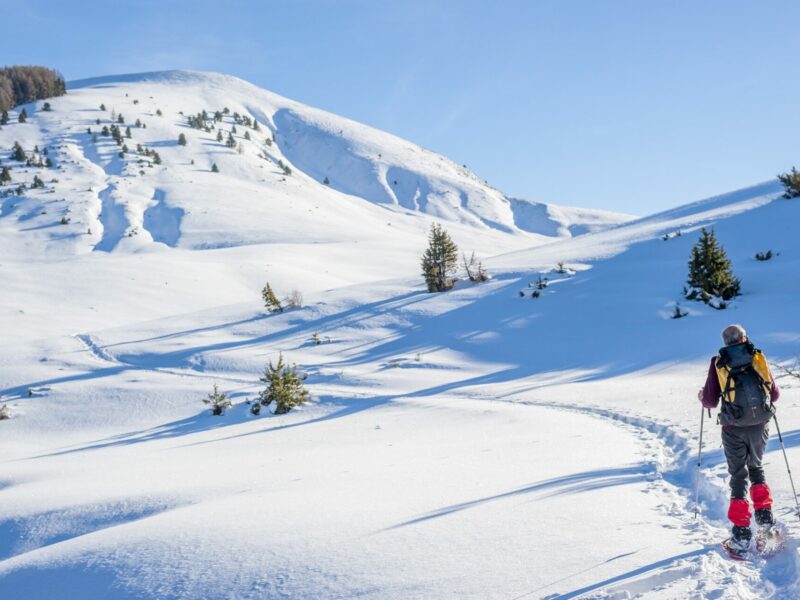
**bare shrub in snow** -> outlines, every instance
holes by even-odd
[[[671,316],[672,319],[679,319],[684,317],[688,315],[688,311],[682,310],[679,305],[676,304],[673,314]]]
[[[302,294],[299,290],[293,289],[289,295],[284,298],[284,306],[291,308],[299,308],[303,306],[303,298]]]
[[[214,384],[213,389],[206,398],[203,399],[203,403],[211,406],[212,415],[219,416],[224,414],[225,410],[232,406],[232,402],[225,393],[219,391],[217,384]]]
[[[462,264],[470,281],[476,283],[487,281],[489,278],[482,264],[482,261],[476,258],[474,250],[468,259],[465,253],[462,254]]]

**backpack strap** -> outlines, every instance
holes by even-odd
[[[718,356],[715,362],[715,366],[720,387],[721,393],[721,397],[724,402],[733,403],[735,396],[735,390],[731,385],[731,370],[723,356],[719,355]]]

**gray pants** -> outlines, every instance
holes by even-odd
[[[734,427],[722,430],[722,441],[730,475],[731,498],[740,499],[745,499],[748,486],[748,474],[750,484],[765,483],[762,459],[769,435],[768,423],[745,427]]]

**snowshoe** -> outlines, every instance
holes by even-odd
[[[732,559],[739,560],[748,560],[750,557],[750,544],[752,533],[749,527],[739,526],[732,527],[732,536],[721,543],[722,547]]]
[[[730,558],[734,560],[745,561],[750,560],[751,556],[748,548],[742,548],[738,542],[732,538],[728,538],[721,543],[723,549]]]
[[[784,537],[781,529],[774,521],[773,524],[759,528],[755,536],[755,547],[758,554],[763,557],[768,558],[782,551],[785,545]]]

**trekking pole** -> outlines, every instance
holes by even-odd
[[[701,422],[698,453],[696,475],[695,505],[694,514],[694,518],[696,518],[698,513],[699,491],[700,474],[702,450],[703,429],[705,412],[705,407],[701,407]],[[709,410],[709,416],[710,414],[710,408]]]
[[[800,503],[798,503],[797,493],[796,492],[789,463],[781,433],[777,418],[775,413],[773,411],[773,419],[775,420],[776,428],[781,446],[783,454],[785,460],[796,505],[796,513],[800,519]]]

